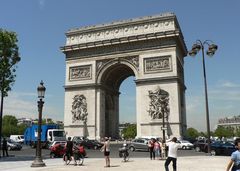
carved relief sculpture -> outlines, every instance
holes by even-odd
[[[72,111],[72,121],[73,123],[77,121],[83,121],[85,124],[87,121],[87,114],[88,116],[87,110],[87,106],[86,97],[83,95],[75,95],[73,99],[72,108],[71,113]]]
[[[91,79],[91,65],[84,65],[86,66],[82,66],[70,67],[69,72],[70,72],[69,75],[69,79],[72,80],[80,80]]]
[[[126,59],[132,63],[138,71],[139,69],[139,60],[138,56],[132,56],[124,58]]]
[[[159,72],[164,71],[171,71],[171,60],[170,56],[164,56],[162,57],[158,57],[148,58],[144,59],[144,69],[145,73]]]
[[[155,91],[151,91],[151,90],[148,91],[150,100],[149,108],[148,112],[151,118],[154,119],[162,119],[163,117],[168,119],[169,113],[170,113],[169,104],[169,93],[166,91],[159,88],[161,87],[158,87]]]

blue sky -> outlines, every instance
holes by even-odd
[[[240,14],[240,1],[236,0],[227,1],[227,0],[212,1],[206,0],[199,1],[187,0],[181,1],[175,0],[117,0],[89,0],[85,1],[75,0],[26,0],[22,1],[14,0],[1,0],[0,23],[0,27],[9,30],[17,32],[19,40],[20,52],[22,59],[18,66],[17,73],[17,79],[12,91],[4,102],[4,114],[11,114],[20,117],[37,117],[37,96],[36,88],[41,80],[43,80],[47,89],[46,94],[44,110],[44,115],[52,118],[56,120],[63,120],[64,98],[65,62],[65,56],[58,48],[64,45],[66,40],[65,33],[67,30],[84,26],[107,23],[114,21],[158,14],[166,12],[173,12],[177,15],[188,49],[191,49],[192,44],[198,39],[203,40],[209,39],[215,42],[219,47],[214,57],[206,59],[206,65],[208,84],[210,117],[212,129],[219,118],[229,116],[240,115],[240,81],[239,77],[240,69],[240,57],[239,53],[240,47],[240,24],[239,20]],[[204,93],[201,53],[194,58],[190,57],[185,57],[185,80],[186,88],[187,118],[188,126],[204,131],[206,127]],[[133,80],[135,78],[129,77],[120,87],[121,94],[120,99],[120,121],[135,121],[136,116],[135,111],[135,86]]]

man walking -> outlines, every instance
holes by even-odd
[[[180,148],[181,147],[179,143],[177,143],[177,138],[175,137],[173,137],[171,141],[168,145],[168,156],[165,162],[165,171],[169,171],[169,168],[168,167],[171,161],[172,161],[173,165],[173,171],[176,171],[177,169],[176,164],[177,166],[177,152],[178,148]]]

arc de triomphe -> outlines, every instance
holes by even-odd
[[[175,15],[171,13],[166,13],[159,15],[139,18],[80,28],[71,30],[66,33],[66,45],[60,48],[66,56],[65,104],[64,109],[64,127],[68,136],[85,136],[98,139],[105,136],[118,137],[119,113],[119,88],[122,82],[129,76],[135,76],[136,90],[136,108],[137,136],[155,136],[162,137],[163,116],[165,121],[166,135],[182,136],[186,129],[185,87],[184,82],[184,58],[187,54],[187,50],[179,24]]]

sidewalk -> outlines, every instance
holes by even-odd
[[[55,159],[48,159],[44,160],[46,167],[36,168],[30,168],[32,162],[34,162],[29,160],[25,161],[6,161],[7,159],[0,159],[0,171],[80,171],[78,170],[85,171],[121,171],[160,171],[158,170],[164,171],[164,160],[151,160],[148,158],[130,158],[129,162],[124,162],[119,158],[115,158],[111,159],[111,168],[104,168],[105,162],[104,158],[94,158],[96,159],[86,158],[84,162],[83,166],[75,166],[70,163],[70,165],[64,165],[64,164],[61,158]],[[226,170],[227,165],[230,159],[230,156],[194,156],[190,157],[179,157],[177,161],[177,167],[178,171],[222,171]],[[169,165],[170,171],[172,171],[172,165]]]

